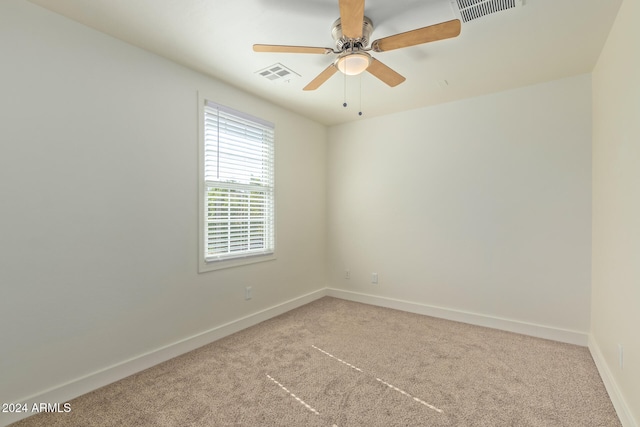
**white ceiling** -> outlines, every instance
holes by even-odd
[[[516,0],[517,7],[462,24],[461,36],[455,38],[373,55],[408,79],[393,89],[369,74],[346,78],[339,72],[316,91],[304,92],[302,88],[332,62],[333,56],[252,52],[253,43],[335,47],[330,30],[339,13],[338,0],[28,0],[98,30],[216,78],[328,125],[360,119],[357,111],[363,110],[363,117],[372,117],[589,72],[593,69],[622,0],[525,0]],[[374,23],[372,40],[460,17],[455,0],[366,0],[365,13]],[[275,84],[255,72],[279,62],[302,76],[294,80]],[[346,95],[348,107],[342,107]]]

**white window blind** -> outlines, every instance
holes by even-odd
[[[211,102],[206,100],[204,111],[204,163],[205,249],[206,262],[274,253],[274,125],[268,122]]]

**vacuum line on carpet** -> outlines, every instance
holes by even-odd
[[[440,409],[416,397],[415,397],[401,389],[398,388],[393,385],[386,382],[378,378],[376,378],[376,380],[389,387],[396,391],[397,391],[406,396],[411,398],[415,401],[424,405],[440,413],[444,412]]]
[[[327,352],[313,345],[312,346],[313,348],[334,359],[350,367],[351,368],[357,370],[355,371],[364,372],[359,368],[358,368],[351,364],[346,362]]]
[[[444,412],[442,410],[418,398],[413,396],[405,391],[376,377],[376,380],[398,392],[431,409],[440,413]],[[313,348],[334,359],[362,373],[364,373],[363,369],[358,368],[351,364],[337,357],[314,345],[312,345]]]
[[[272,377],[270,375],[266,374],[267,377],[276,384],[282,389],[286,392],[292,397],[296,399],[297,401],[303,405],[309,410],[317,415],[320,415],[318,411],[305,402],[290,391],[284,386],[279,382]]]

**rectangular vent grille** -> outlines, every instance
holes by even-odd
[[[460,10],[463,22],[468,22],[472,20],[477,19],[490,14],[516,7],[516,0],[457,0],[458,6]]]
[[[290,81],[300,77],[301,76],[290,69],[280,63],[277,63],[264,69],[257,71],[256,74],[266,79],[275,83],[289,83]]]

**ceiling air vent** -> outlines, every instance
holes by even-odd
[[[522,0],[517,1],[515,0],[456,0],[462,17],[463,22],[468,22],[472,20],[477,19],[490,14],[517,7],[516,3],[523,4]]]
[[[256,74],[263,78],[275,83],[290,83],[291,81],[300,77],[301,76],[290,69],[280,63],[277,63],[264,69],[257,71]]]

